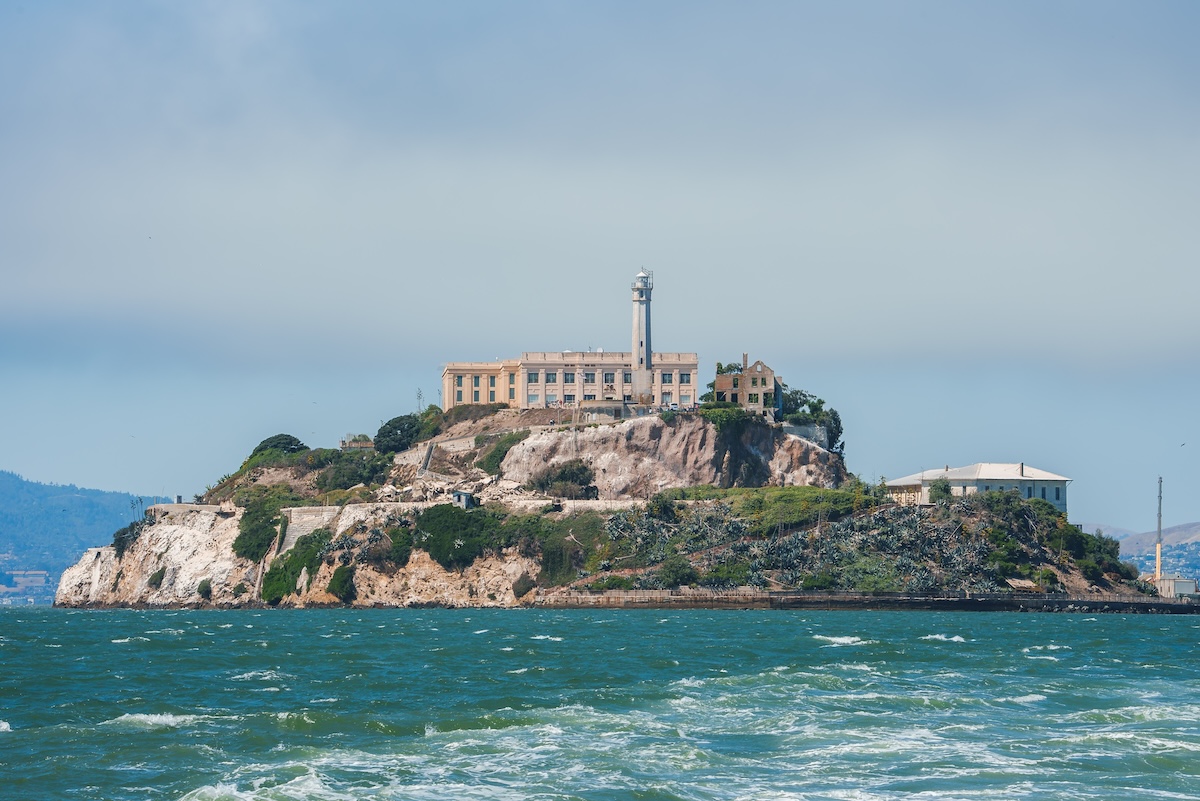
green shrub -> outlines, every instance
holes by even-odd
[[[487,509],[463,510],[451,504],[442,504],[427,509],[416,520],[413,546],[425,549],[435,561],[448,570],[466,568],[487,550],[497,551],[510,544],[501,528],[501,520]]]
[[[353,451],[343,452],[339,451],[328,466],[317,476],[314,483],[321,492],[349,489],[359,484],[368,485],[381,483],[387,478],[392,466],[391,456],[379,453],[366,453],[362,451]]]
[[[272,549],[284,520],[279,514],[282,507],[307,502],[295,493],[288,485],[280,484],[269,487],[255,485],[239,492],[234,501],[245,508],[239,523],[239,533],[233,544],[234,554],[255,562],[259,561]]]
[[[673,554],[663,561],[657,571],[657,576],[662,585],[668,588],[675,588],[681,585],[690,585],[696,583],[699,578],[697,571],[685,557],[679,554]]]
[[[677,413],[669,409],[661,412],[660,417],[665,424],[670,425],[674,422],[677,417]]]
[[[703,586],[715,588],[728,588],[741,586],[749,584],[750,566],[747,561],[721,563],[715,566],[699,578],[699,583]]]
[[[355,566],[351,565],[341,565],[336,568],[327,587],[328,592],[344,603],[351,603],[356,597],[356,590],[354,582]]]
[[[249,591],[244,582],[240,582],[233,588],[232,593],[235,598],[239,597]]]
[[[1091,557],[1084,557],[1076,560],[1076,565],[1084,577],[1092,582],[1098,582],[1104,579],[1104,572],[1098,564]]]
[[[548,467],[536,476],[531,482],[532,488],[555,497],[574,499],[598,498],[598,488],[593,484],[594,472],[582,459],[573,459],[561,464]]]
[[[738,436],[745,425],[747,418],[745,411],[738,405],[715,403],[713,404],[706,404],[700,408],[699,414],[716,427],[718,433],[728,436]]]
[[[524,571],[513,584],[512,589],[515,597],[519,599],[525,596],[537,586],[534,580]]]
[[[409,414],[392,418],[380,427],[374,439],[375,449],[379,454],[391,454],[407,450],[415,443],[421,430],[421,421],[417,415]]]
[[[947,478],[941,477],[934,480],[930,483],[929,494],[929,499],[931,503],[950,503],[953,499],[953,495],[950,483]]]
[[[496,442],[476,463],[480,468],[493,475],[498,475],[500,471],[500,465],[511,448],[528,437],[530,433],[528,430],[510,432],[499,438]]]
[[[400,567],[404,567],[408,564],[411,554],[413,542],[412,533],[409,529],[397,527],[388,529],[387,533],[390,543],[387,560]]]
[[[322,554],[332,535],[328,530],[320,528],[299,538],[293,548],[281,557],[275,560],[264,577],[261,595],[264,601],[271,605],[276,605],[286,596],[297,591],[297,582],[306,568],[310,585],[319,567]]]
[[[163,582],[165,575],[166,567],[160,568],[149,577],[148,582],[148,586],[153,589],[159,589]]]
[[[128,525],[116,531],[113,536],[113,544],[118,560],[122,559],[124,554],[127,549],[140,535],[149,523],[147,519],[143,519],[132,522]]]
[[[613,590],[633,590],[635,586],[634,581],[629,577],[613,575],[609,575],[595,581],[588,585],[589,591],[598,592],[603,592]]]
[[[197,594],[205,600],[210,600],[212,595],[212,587],[210,579],[206,578],[200,582],[197,588]]]
[[[801,586],[803,590],[812,591],[826,591],[836,589],[836,581],[833,575],[827,570],[823,570],[807,576],[803,579]]]
[[[285,454],[296,453],[307,450],[306,446],[296,437],[286,434],[279,434],[268,438],[259,443],[252,452],[251,457],[267,451],[278,451]]]

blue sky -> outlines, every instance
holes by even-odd
[[[417,389],[436,402],[441,363],[543,349],[628,348],[628,282],[641,266],[655,271],[655,349],[697,351],[704,366],[748,352],[842,411],[850,469],[869,479],[979,461],[1022,461],[1072,477],[1071,519],[1143,530],[1154,527],[1155,477],[1164,475],[1166,525],[1200,520],[1197,344],[1200,88],[1195,3],[357,3],[7,3],[0,8],[0,468],[39,480],[134,492],[192,495],[236,467],[258,440],[283,430],[321,446],[415,408]]]

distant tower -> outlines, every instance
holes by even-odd
[[[637,275],[632,285],[633,318],[632,341],[633,400],[638,403],[651,403],[653,394],[652,370],[651,317],[651,298],[653,287],[653,273],[642,270]]]

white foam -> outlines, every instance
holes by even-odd
[[[996,700],[1001,702],[1024,703],[1033,703],[1046,700],[1046,696],[1041,694],[1032,693],[1030,694],[1013,697],[1005,697],[997,698]]]
[[[864,640],[856,636],[828,636],[827,635],[813,635],[813,639],[825,641],[829,644],[821,647],[839,647],[875,644],[879,641],[873,640]]]
[[[10,725],[7,721],[0,720],[0,733],[7,732],[11,732],[12,730]]]
[[[117,644],[122,644],[134,641],[149,642],[149,638],[140,636],[136,636],[134,637],[129,637],[116,639],[112,639],[110,642]]]
[[[541,634],[532,636],[531,639],[536,640],[547,640],[555,642],[562,642],[564,638],[555,636]]]
[[[960,635],[949,636],[939,633],[922,636],[920,640],[932,640],[948,642],[955,642],[960,643],[965,642],[965,639]]]
[[[1032,651],[1042,651],[1071,650],[1070,646],[1059,645],[1055,644],[1046,645],[1030,646],[1022,649],[1022,653],[1028,653]]]
[[[499,649],[502,651],[509,652],[510,652],[514,650],[514,648],[510,646],[506,646]]]
[[[486,633],[490,630],[488,629],[482,629],[472,632],[476,635]]]
[[[101,725],[114,725],[148,729],[173,728],[190,725],[205,718],[199,715],[179,715],[166,713],[164,714],[128,713],[108,721]]]
[[[286,676],[274,670],[267,670],[251,671],[233,676],[231,680],[237,681],[260,680],[278,680],[282,679]]]

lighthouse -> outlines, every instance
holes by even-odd
[[[651,342],[651,298],[653,287],[653,273],[642,270],[636,275],[632,285],[633,321],[632,332],[631,367],[633,375],[633,390],[632,394],[634,402],[642,404],[650,404],[654,402],[652,363],[653,354]]]

